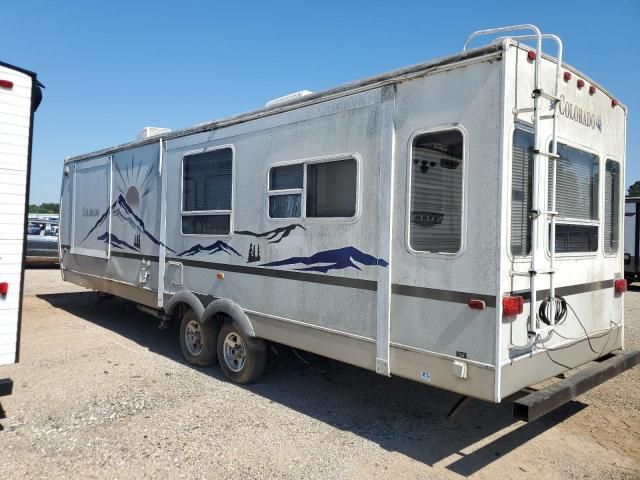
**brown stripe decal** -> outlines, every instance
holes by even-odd
[[[614,284],[614,279],[606,280],[593,282],[560,287],[556,287],[556,296],[567,296],[594,291],[610,288],[613,288]],[[519,295],[524,297],[525,301],[530,301],[530,292],[527,290],[522,290],[520,291],[515,291],[511,292],[511,295]],[[549,294],[549,289],[537,290],[537,298],[541,299],[547,297]]]
[[[437,289],[420,287],[398,284],[392,284],[392,293],[397,295],[408,296],[426,299],[467,304],[470,299],[476,299],[484,301],[487,307],[496,308],[496,297],[488,295],[463,292]]]

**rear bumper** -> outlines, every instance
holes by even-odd
[[[570,401],[594,387],[601,384],[640,363],[640,350],[630,352],[618,352],[607,356],[594,364],[579,371],[571,376],[540,390],[535,391],[513,402],[513,414],[516,419],[527,421],[534,420]]]
[[[500,387],[501,398],[505,398],[526,388],[565,372],[570,371],[613,352],[623,349],[623,327],[619,325],[609,329],[605,333],[590,337],[589,342],[586,337],[560,345],[556,345],[547,350],[543,349],[536,350],[533,354],[527,354],[510,360],[501,366]]]

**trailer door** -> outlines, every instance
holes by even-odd
[[[111,157],[103,157],[74,163],[71,253],[100,258],[109,258],[111,229],[110,207],[112,203],[111,192]]]

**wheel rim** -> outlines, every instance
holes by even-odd
[[[187,324],[185,332],[185,342],[187,349],[191,355],[197,356],[201,353],[203,348],[202,337],[202,332],[200,326],[198,322],[192,320]]]
[[[245,364],[246,356],[246,347],[241,337],[236,332],[231,332],[225,337],[223,350],[225,363],[233,372],[238,372],[242,370]]]

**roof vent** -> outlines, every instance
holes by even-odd
[[[156,127],[145,127],[139,131],[137,135],[137,140],[141,140],[155,136],[170,132],[172,130],[168,128]]]
[[[267,107],[287,103],[292,101],[297,100],[305,96],[313,94],[314,92],[307,90],[303,90],[296,92],[280,97],[274,99],[269,101],[264,105]]]

